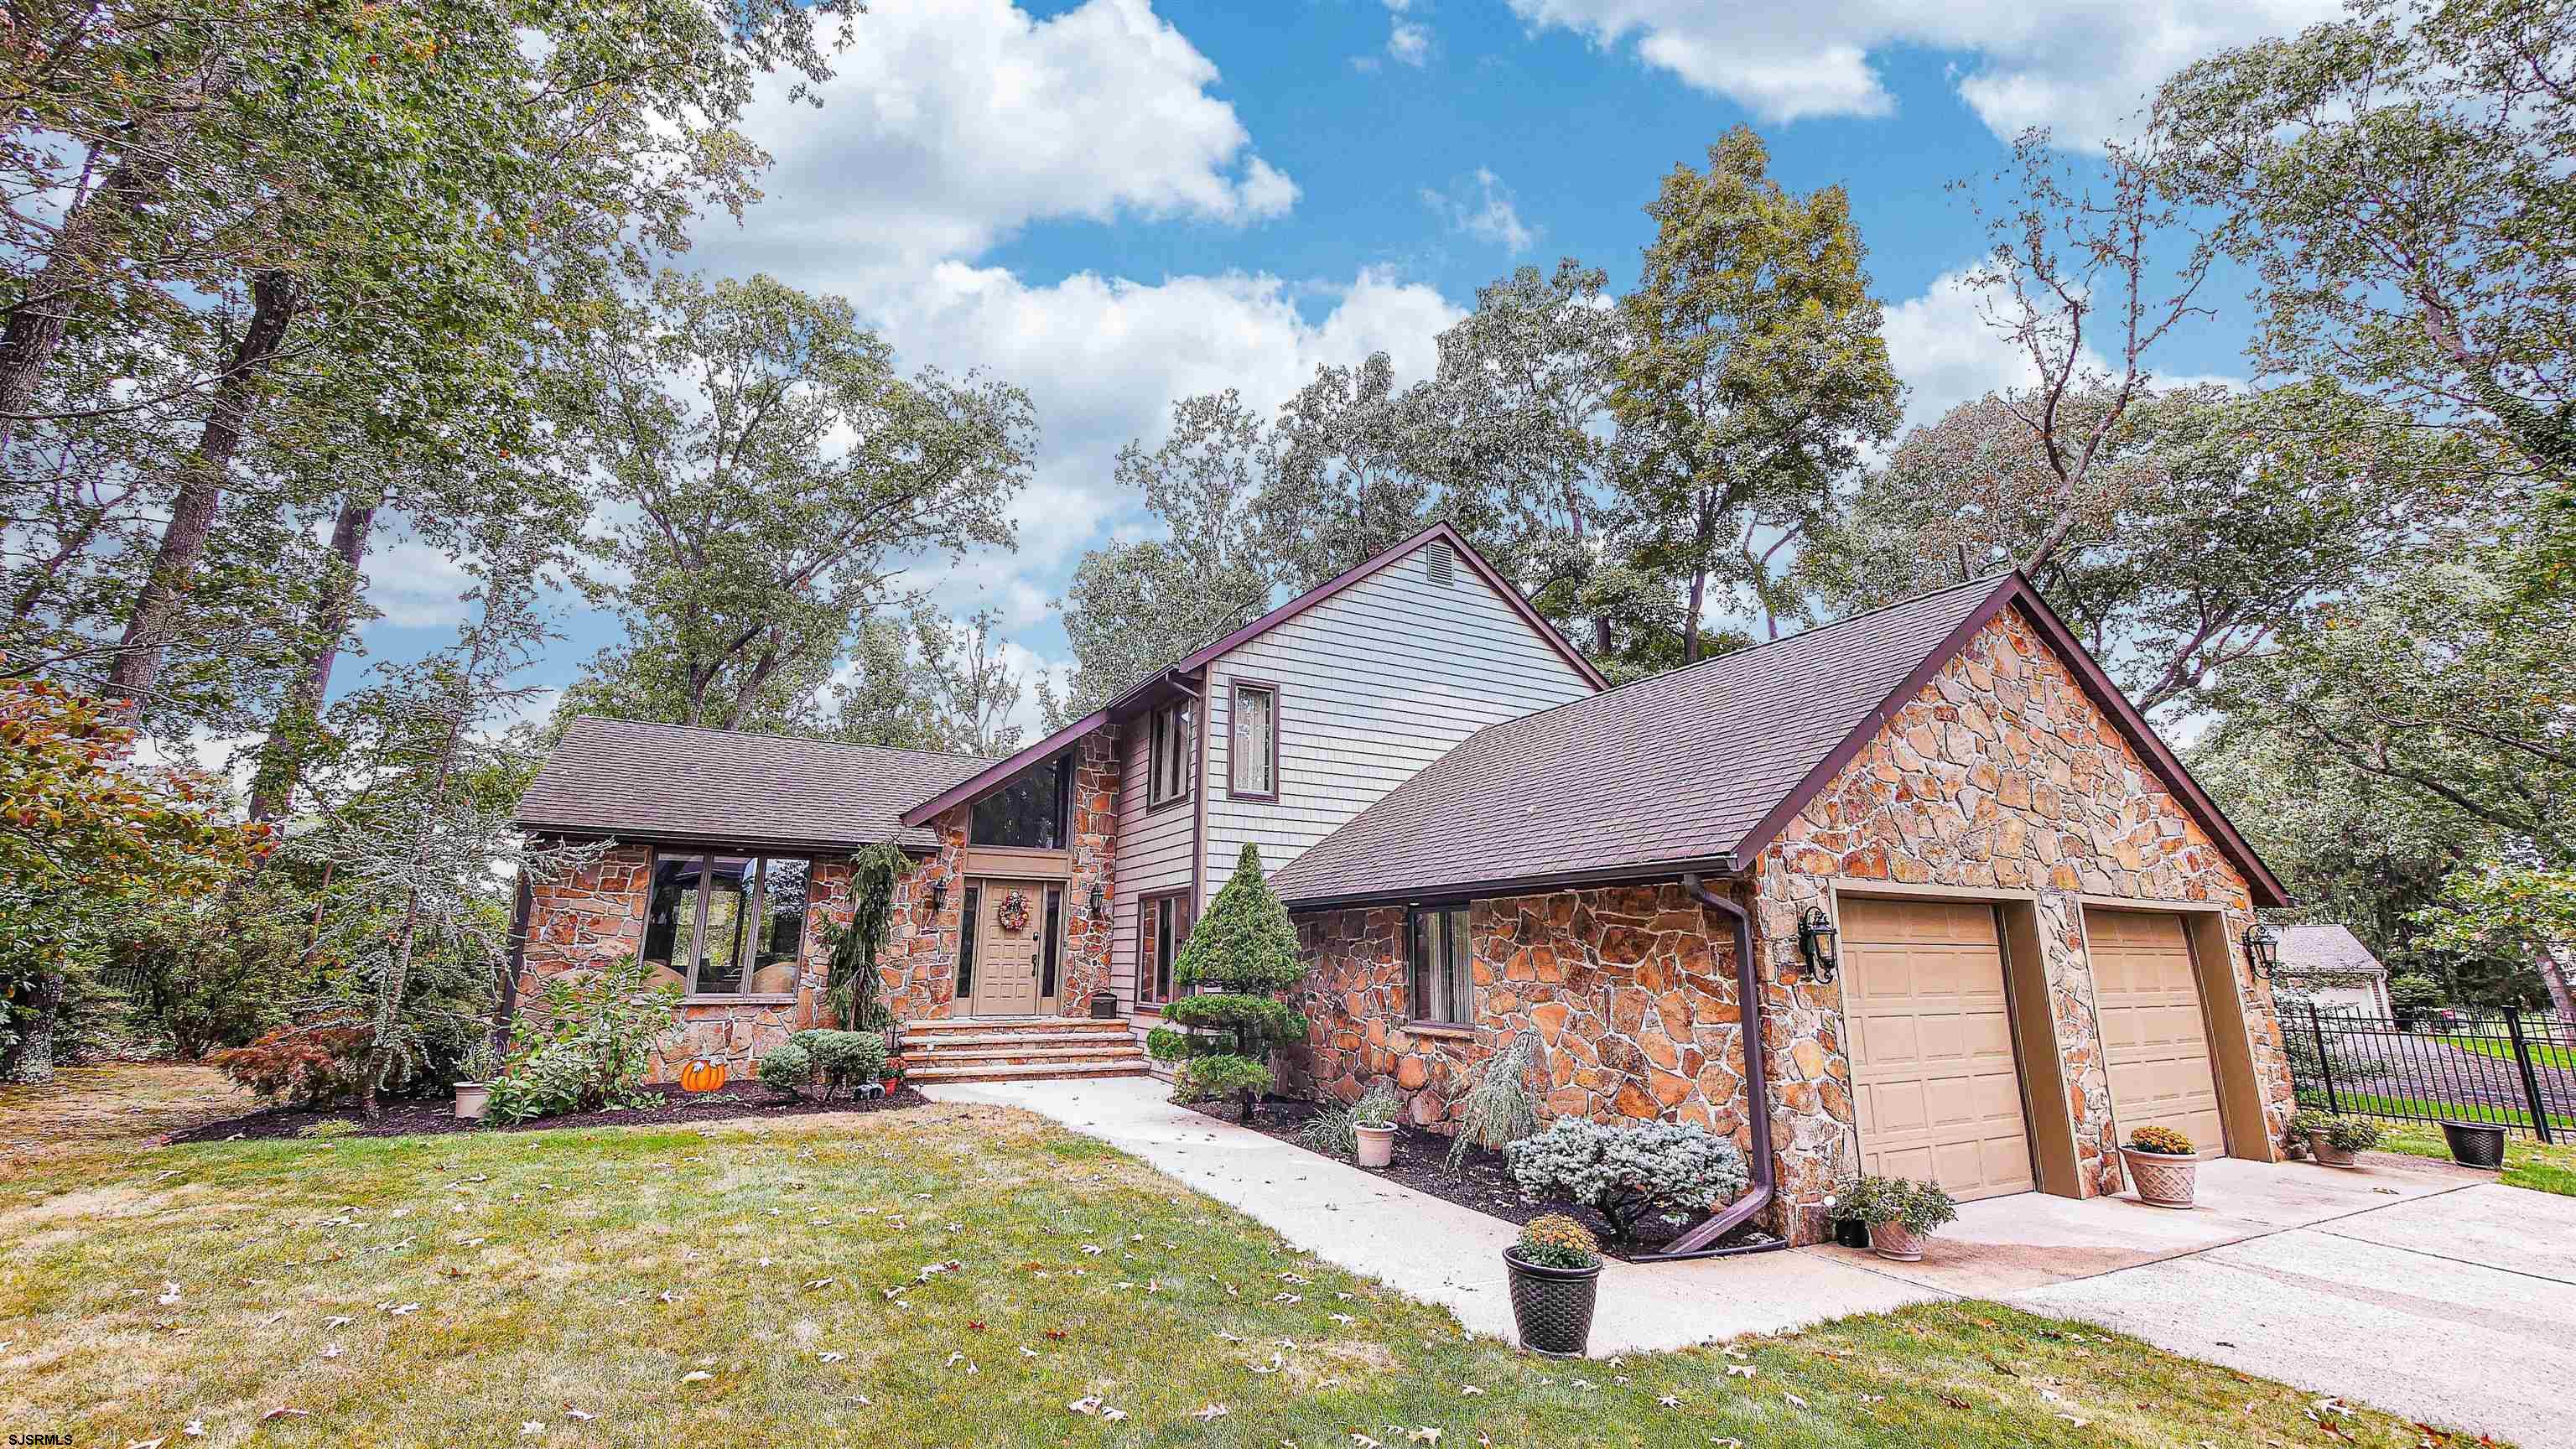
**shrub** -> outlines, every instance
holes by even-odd
[[[2130,1134],[2128,1146],[2142,1152],[2169,1155],[2190,1155],[2195,1151],[2193,1141],[2185,1134],[2175,1129],[2158,1126],[2141,1127]]]
[[[594,1065],[590,1056],[574,1043],[546,1044],[520,1061],[490,1084],[486,1119],[505,1124],[594,1109],[604,1103],[595,1093]]]
[[[888,1054],[881,1032],[812,1029],[796,1033],[787,1044],[804,1048],[824,1085],[826,1101],[835,1095],[880,1081],[886,1071]]]
[[[656,1047],[677,1030],[679,990],[675,987],[646,988],[646,969],[639,959],[626,959],[596,973],[559,975],[543,982],[540,998],[520,1019],[513,1035],[513,1065],[494,1085],[491,1110],[497,1115],[506,1096],[501,1088],[543,1060],[545,1081],[522,1083],[506,1095],[514,1103],[545,1103],[533,1116],[592,1110],[635,1098]]]
[[[2444,990],[2436,980],[2423,974],[2410,972],[2398,975],[2388,982],[2388,994],[2393,1012],[2402,1017],[2408,1017],[2443,1006]]]
[[[1617,1240],[1631,1240],[1635,1224],[1654,1211],[1676,1216],[1703,1212],[1742,1193],[1750,1182],[1744,1159],[1734,1144],[1694,1125],[1658,1122],[1611,1126],[1574,1118],[1559,1118],[1548,1130],[1507,1145],[1506,1164],[1526,1197],[1561,1197],[1599,1210]]]
[[[494,1049],[488,1039],[475,1041],[460,1058],[457,1067],[460,1081],[489,1084],[504,1071],[504,1064],[500,1053]]]
[[[1246,843],[1234,871],[1203,917],[1193,926],[1174,967],[1174,983],[1185,990],[1214,986],[1216,993],[1185,995],[1164,1009],[1164,1022],[1181,1030],[1149,1033],[1148,1046],[1160,1060],[1181,1062],[1175,1099],[1186,1101],[1240,1094],[1243,1120],[1251,1121],[1261,1094],[1273,1085],[1267,1062],[1272,1051],[1307,1034],[1306,1018],[1275,997],[1304,973],[1295,933],[1282,901],[1264,878],[1257,846]]]
[[[853,913],[849,925],[832,929],[825,1002],[832,1019],[849,1031],[881,1031],[895,1021],[892,1012],[880,1000],[876,960],[892,928],[894,887],[912,868],[912,859],[892,843],[878,843],[852,854],[849,890]]]
[[[1863,1175],[1852,1180],[1836,1194],[1836,1216],[1876,1226],[1895,1223],[1917,1234],[1929,1233],[1957,1218],[1956,1200],[1937,1184],[1894,1177]]]
[[[1538,1095],[1529,1080],[1543,1057],[1543,1045],[1535,1033],[1523,1032],[1496,1054],[1458,1104],[1456,1115],[1458,1126],[1446,1162],[1454,1172],[1471,1143],[1496,1151],[1539,1130]]]
[[[356,1095],[372,1034],[367,1026],[336,1016],[324,1020],[278,1027],[244,1045],[215,1052],[206,1060],[231,1080],[264,1098],[303,1107],[327,1105]]]
[[[1601,1259],[1599,1243],[1592,1233],[1573,1218],[1560,1214],[1547,1214],[1534,1219],[1523,1227],[1517,1245],[1517,1255],[1523,1262],[1538,1266],[1566,1269],[1581,1269],[1597,1265]]]
[[[784,1094],[795,1095],[815,1077],[815,1062],[812,1054],[806,1047],[792,1039],[760,1057],[755,1071],[763,1083]]]
[[[2296,1137],[2321,1136],[2328,1146],[2341,1151],[2361,1151],[2379,1146],[2382,1136],[2379,1126],[2367,1120],[2343,1117],[2311,1109],[2299,1112],[2291,1119],[2290,1130]]]
[[[1181,1101],[1218,1100],[1234,1095],[1250,1102],[1273,1086],[1272,1074],[1266,1065],[1241,1056],[1218,1054],[1191,1058],[1182,1064],[1176,1077],[1175,1098]]]

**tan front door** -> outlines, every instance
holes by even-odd
[[[2150,1124],[2181,1130],[2203,1155],[2223,1155],[2225,1140],[2205,1015],[2183,918],[2177,914],[2095,908],[2086,910],[2086,934],[2114,1116],[2122,1137]]]
[[[1035,1015],[1041,1010],[1040,973],[1045,921],[1046,887],[1040,882],[979,880],[974,972],[970,1010],[974,1015]]]
[[[1995,911],[1984,903],[1845,898],[1840,902],[1842,989],[1863,1172],[1937,1181],[1962,1200],[2033,1190],[2035,1181]]]

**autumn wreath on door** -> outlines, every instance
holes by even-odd
[[[1028,927],[1030,920],[1030,905],[1025,893],[1015,890],[1008,893],[999,904],[996,917],[997,924],[1007,933],[1018,934]]]

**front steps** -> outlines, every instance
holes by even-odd
[[[906,1081],[916,1086],[940,1083],[1090,1078],[1145,1075],[1150,1065],[1126,1021],[1043,1017],[915,1020],[903,1023],[901,1039]]]

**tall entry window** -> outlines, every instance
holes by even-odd
[[[691,996],[783,995],[795,992],[810,892],[811,861],[796,857],[656,854],[641,953],[655,985],[679,985]]]
[[[1466,903],[1440,907],[1415,909],[1409,916],[1411,1018],[1424,1023],[1462,1026],[1473,1025],[1474,1015],[1472,972],[1473,948]]]
[[[1030,768],[973,804],[970,811],[970,841],[973,845],[1058,850],[1068,848],[1067,817],[1072,773],[1072,754],[1068,752]]]
[[[1149,776],[1147,798],[1149,808],[1189,798],[1195,770],[1196,742],[1195,700],[1183,699],[1158,707],[1151,715]]]

